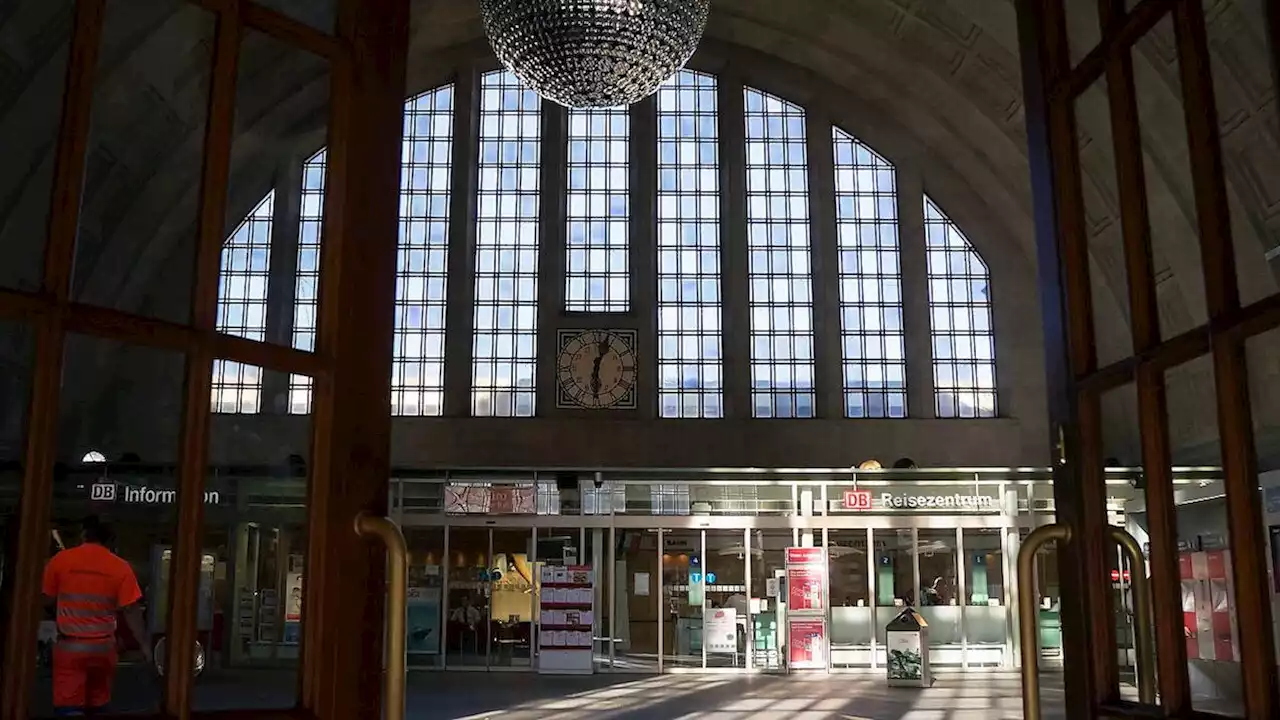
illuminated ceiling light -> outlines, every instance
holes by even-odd
[[[95,450],[91,450],[84,455],[81,462],[84,464],[104,463],[106,462],[106,458],[104,454]]]
[[[871,459],[861,463],[858,467],[859,470],[879,470],[883,468],[879,460]]]
[[[572,108],[602,108],[629,105],[647,97],[685,65],[700,40],[708,17],[710,0],[480,0],[485,31],[499,60],[528,87],[547,99]]]

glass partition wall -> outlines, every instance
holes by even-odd
[[[961,671],[1017,666],[1013,560],[1020,537],[1053,518],[1051,503],[1044,500],[1047,477],[992,470],[979,472],[929,471],[862,473],[810,471],[794,481],[755,476],[727,480],[694,472],[579,473],[576,486],[559,471],[552,482],[536,472],[517,478],[499,471],[402,477],[392,482],[392,506],[409,539],[411,554],[411,667],[489,670],[538,668],[539,567],[544,561],[584,564],[595,570],[592,636],[597,672],[787,672],[785,548],[795,546],[825,547],[829,573],[829,670],[834,671],[882,671],[886,624],[910,604],[928,620],[932,664]],[[1112,509],[1122,516],[1131,483],[1117,474]],[[1041,576],[1042,590],[1056,584]],[[1057,655],[1055,642],[1045,655]]]

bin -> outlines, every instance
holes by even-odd
[[[928,623],[914,608],[908,607],[886,625],[886,652],[887,684],[893,686],[929,687],[933,682],[929,660]]]

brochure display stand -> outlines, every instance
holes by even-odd
[[[824,548],[804,547],[786,548],[786,595],[787,651],[788,669],[827,669],[829,640],[827,629],[828,588],[827,577],[828,567]]]
[[[540,576],[539,673],[547,674],[592,674],[594,667],[593,637],[594,613],[594,585],[593,571],[587,566],[576,565],[564,566],[542,565]]]

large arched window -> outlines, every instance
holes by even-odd
[[[216,329],[222,333],[260,341],[265,339],[272,228],[275,191],[268,193],[240,224],[222,247]],[[216,360],[213,367],[212,410],[219,413],[255,413],[260,411],[262,388],[261,368],[227,360]]]
[[[612,109],[570,110],[568,118],[568,142],[567,243],[565,285],[566,310],[573,312],[626,312],[629,308],[629,194],[628,161],[630,126],[627,108]]]
[[[660,88],[657,94],[658,129],[657,263],[659,410],[661,417],[717,418],[722,416],[722,369],[720,239],[720,195],[718,139],[717,86],[713,76],[685,70]]]
[[[535,409],[535,377],[537,341],[541,101],[534,92],[523,87],[515,75],[505,70],[487,73],[481,78],[479,178],[476,241],[472,391],[472,414],[479,416],[533,416]]]
[[[797,106],[757,90],[745,88],[748,250],[749,254],[752,405],[754,417],[812,417],[814,413],[814,370],[813,305],[805,117],[804,111]]]
[[[839,264],[844,406],[846,418],[901,418],[907,415],[905,342],[899,260],[896,191],[893,166],[840,128],[833,128],[837,230]]]
[[[654,152],[634,152],[636,108],[564,111],[544,103],[506,70],[480,74],[476,146],[455,149],[454,129],[471,124],[454,105],[453,84],[410,98],[405,107],[392,403],[396,415],[441,415],[445,410],[445,322],[451,299],[472,317],[471,351],[453,346],[465,365],[456,381],[469,382],[470,404],[449,412],[512,417],[534,416],[538,362],[555,362],[538,343],[540,317],[568,329],[582,322],[624,326],[653,312],[656,377],[645,382],[661,418],[725,417],[727,386],[750,395],[750,408],[733,409],[734,417],[811,418],[818,414],[818,393],[839,393],[847,419],[907,417],[907,363],[932,364],[935,408],[912,408],[915,415],[977,419],[998,416],[989,271],[964,234],[926,197],[923,236],[899,234],[897,171],[891,162],[842,128],[819,125],[795,104],[751,87],[721,88],[715,76],[682,69],[654,97]],[[282,279],[269,283],[274,204],[283,201],[275,190],[260,200],[224,247],[218,328],[222,332],[264,340],[268,288],[287,288]],[[326,152],[322,148],[302,164],[291,331],[295,348],[314,350]],[[213,407],[221,413],[260,412],[263,381],[259,369],[220,361],[214,368]],[[908,358],[903,306],[908,295],[924,303],[927,292],[933,357]],[[899,264],[902,243],[925,244],[928,285],[905,286]],[[475,273],[448,297],[450,253],[472,253]],[[822,179],[823,163],[809,167],[809,132],[830,133],[832,164]],[[725,378],[725,336],[745,333],[750,354]],[[310,378],[289,378],[289,412],[310,412]],[[543,154],[544,115],[566,120],[563,148]],[[744,113],[740,120],[718,116],[723,93],[742,93]],[[539,288],[540,264],[565,260],[557,288]],[[636,241],[652,242],[644,276],[633,279]],[[451,217],[457,192],[474,193],[474,215]],[[633,201],[652,191],[653,218],[632,217]],[[631,292],[651,282],[656,307],[636,307]],[[811,199],[811,174],[835,196]],[[839,312],[815,314],[816,298],[831,298]],[[835,268],[812,259],[815,236]],[[453,168],[454,157],[479,156],[473,168]],[[472,236],[470,247],[450,249],[450,238]],[[834,388],[816,387],[818,377],[832,377]],[[835,236],[828,240],[819,234],[834,221]],[[562,291],[558,307],[539,307]],[[719,131],[741,121],[742,134]],[[455,187],[454,182],[474,177],[474,187]],[[560,215],[563,226],[545,224]]]
[[[956,225],[926,196],[924,201],[928,259],[929,296],[933,347],[936,410],[938,417],[953,418],[996,417],[998,412],[995,378],[995,341],[993,328],[989,272],[985,262]]]
[[[294,309],[292,343],[297,350],[313,351],[315,347],[318,300],[319,266],[326,172],[327,151],[323,149],[303,163],[296,273],[294,288]],[[289,383],[289,411],[298,415],[311,412],[312,378],[292,374]]]
[[[417,96],[406,105],[402,163],[400,227],[392,385],[392,414],[416,416],[440,415],[443,408],[448,239],[452,157],[453,87],[447,86]]]

